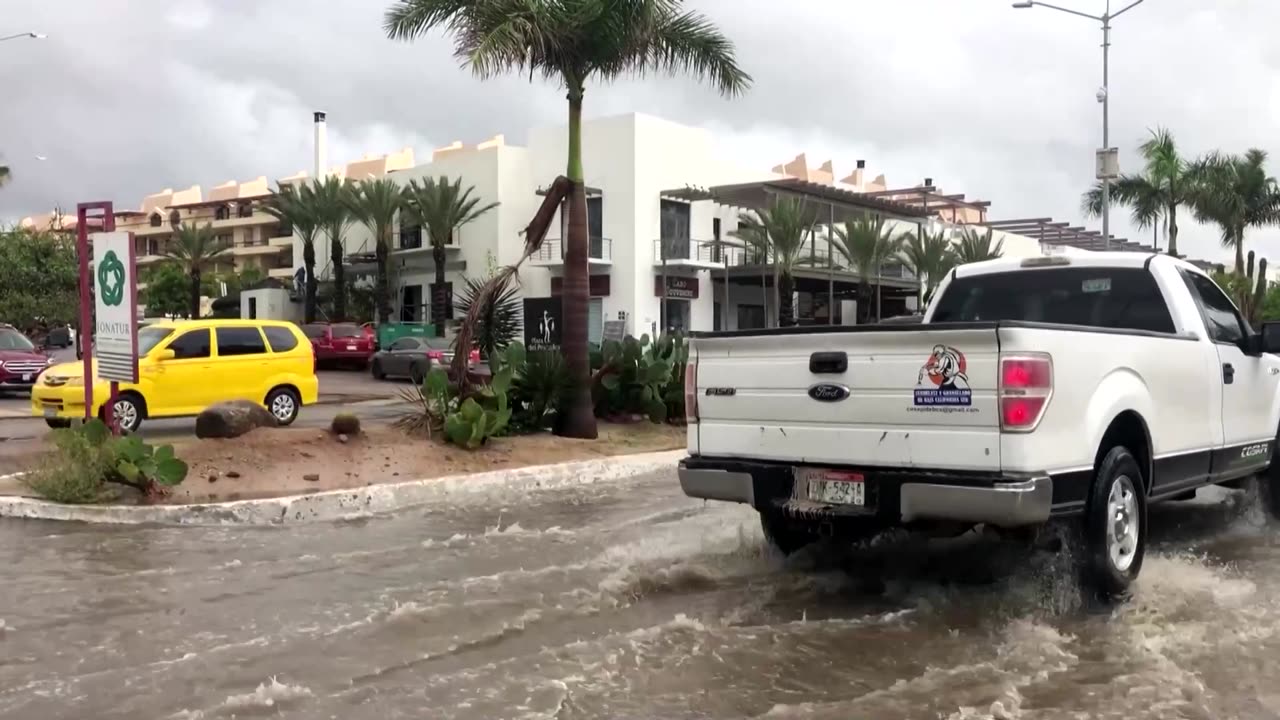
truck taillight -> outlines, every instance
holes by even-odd
[[[696,357],[690,357],[686,363],[684,370],[684,394],[685,418],[687,423],[694,424],[698,422],[697,394],[697,364]]]
[[[999,400],[1002,432],[1031,432],[1036,428],[1048,405],[1053,391],[1053,370],[1051,356],[1045,353],[1001,354],[1000,365]]]

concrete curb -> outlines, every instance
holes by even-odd
[[[66,505],[30,498],[11,496],[0,497],[0,517],[120,524],[210,525],[273,525],[346,519],[398,511],[451,497],[496,491],[526,491],[588,485],[615,480],[673,467],[687,453],[684,449],[501,470],[474,474],[449,476],[274,498],[203,504],[139,506],[109,505]]]

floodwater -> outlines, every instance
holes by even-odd
[[[977,536],[942,542],[894,538],[854,552],[825,547],[784,562],[763,548],[755,516],[749,509],[684,499],[671,472],[619,483],[551,492],[475,497],[397,515],[343,523],[269,528],[112,528],[10,521],[0,526],[0,718],[337,718],[842,718],[1280,718],[1280,531],[1265,522],[1244,494],[1218,493],[1206,500],[1153,510],[1154,545],[1132,600],[1113,611],[1082,607],[1060,557]]]

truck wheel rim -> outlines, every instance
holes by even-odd
[[[295,406],[293,399],[285,393],[275,397],[272,403],[272,411],[278,420],[289,420],[294,412]]]
[[[1112,483],[1107,504],[1106,540],[1108,553],[1113,566],[1120,572],[1126,572],[1132,565],[1136,555],[1140,530],[1136,496],[1134,486],[1128,475],[1121,475]]]
[[[137,409],[131,402],[125,401],[118,401],[113,409],[117,426],[131,431],[137,421]]]

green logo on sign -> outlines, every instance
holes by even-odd
[[[113,250],[108,250],[97,270],[98,291],[103,303],[108,306],[118,306],[122,303],[124,296],[125,269],[123,264]]]

